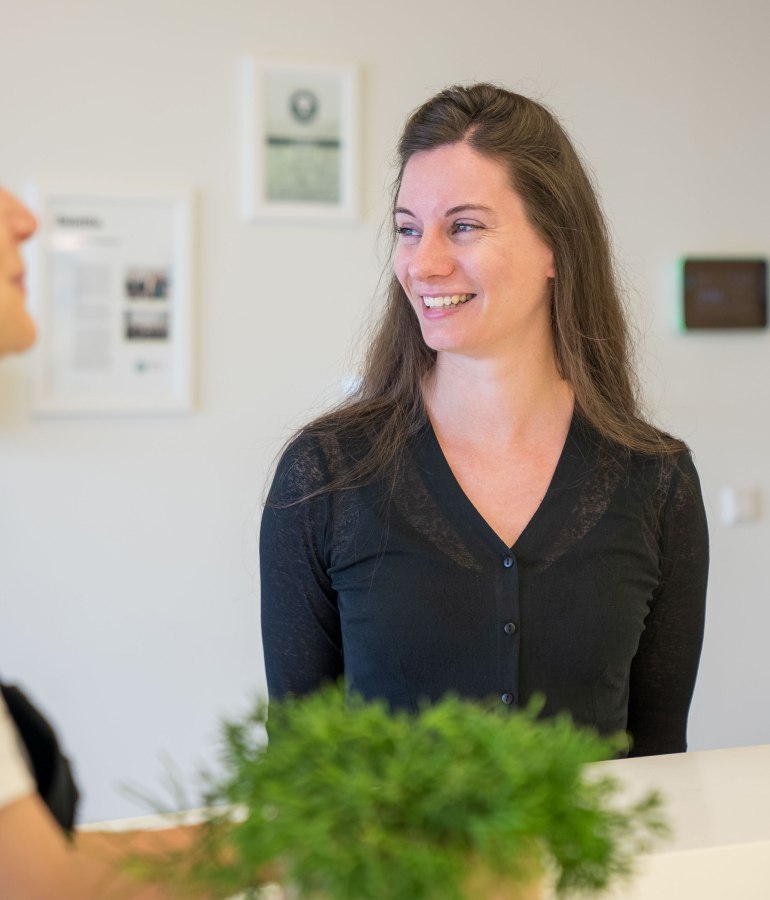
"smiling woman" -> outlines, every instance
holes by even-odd
[[[496,86],[481,84],[444,90],[412,114],[399,141],[400,169],[395,183],[393,272],[383,318],[373,337],[357,396],[304,428],[289,444],[279,464],[264,514],[261,536],[262,624],[269,689],[273,697],[311,692],[325,681],[344,677],[350,690],[412,710],[449,692],[517,709],[537,693],[545,696],[545,714],[565,713],[604,734],[626,730],[633,755],[682,751],[702,640],[708,555],[706,523],[697,475],[686,445],[655,428],[641,416],[622,304],[616,285],[607,232],[593,187],[571,143],[555,117],[540,104]]]

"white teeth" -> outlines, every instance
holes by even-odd
[[[436,308],[454,306],[464,303],[473,297],[473,294],[456,294],[452,295],[438,296],[432,297],[426,296],[422,297],[424,305],[428,308]]]

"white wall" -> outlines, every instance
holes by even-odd
[[[28,414],[29,358],[0,365],[0,657],[3,677],[24,683],[53,715],[76,761],[86,797],[85,820],[144,813],[117,790],[125,781],[156,789],[167,753],[187,776],[212,758],[218,719],[264,689],[257,611],[256,534],[265,475],[280,444],[349,370],[348,352],[364,311],[373,304],[379,263],[375,248],[394,141],[406,113],[446,82],[494,79],[542,99],[557,110],[596,171],[642,332],[645,381],[656,418],[693,445],[711,519],[713,554],[708,632],[690,729],[693,749],[770,741],[765,686],[770,679],[766,639],[770,626],[770,590],[762,568],[770,548],[768,516],[756,524],[728,530],[718,522],[718,493],[724,484],[756,486],[770,498],[770,333],[702,336],[676,333],[676,261],[685,254],[767,254],[770,249],[769,7],[763,0],[650,2],[478,0],[473,4],[415,0],[269,3],[265,0],[26,0],[0,0],[0,177],[13,190],[38,177],[69,183],[188,184],[198,190],[198,410],[187,418],[38,420]],[[247,52],[304,60],[353,59],[364,68],[364,217],[358,225],[335,227],[247,225],[238,217],[238,61]]]

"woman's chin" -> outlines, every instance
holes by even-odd
[[[6,323],[4,329],[0,330],[0,356],[8,354],[24,352],[33,346],[36,340],[37,332],[35,324],[29,315],[24,311],[23,316],[19,317],[10,324]]]

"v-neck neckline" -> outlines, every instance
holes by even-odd
[[[497,549],[504,548],[506,552],[515,554],[517,549],[526,544],[527,540],[545,514],[544,510],[553,494],[568,482],[569,462],[573,455],[570,449],[575,442],[578,429],[578,412],[573,410],[567,434],[558,459],[547,488],[539,504],[514,542],[510,546],[503,540],[476,507],[465,492],[456,477],[448,461],[429,418],[426,422],[427,449],[430,459],[438,464],[438,471],[433,472],[439,479],[437,500],[441,506],[447,505],[464,521],[474,522],[474,531],[483,535],[487,542],[492,541]]]

